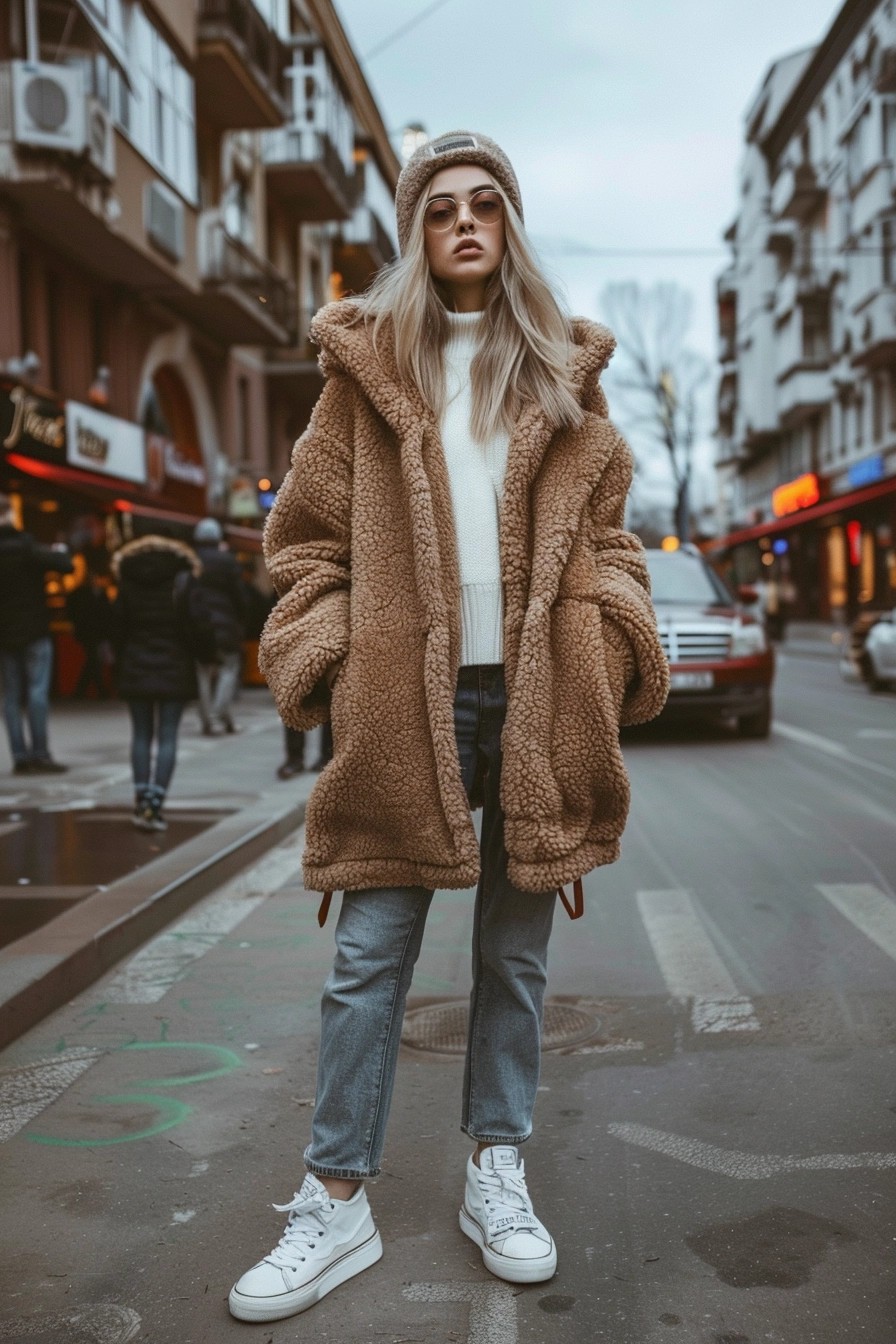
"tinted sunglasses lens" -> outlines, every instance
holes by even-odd
[[[501,216],[503,208],[503,203],[499,193],[491,191],[483,191],[475,194],[470,203],[470,209],[473,216],[477,221],[483,224],[490,224],[496,222]]]
[[[438,198],[429,202],[424,213],[424,227],[439,231],[448,230],[457,218],[458,210],[456,203],[451,198]]]

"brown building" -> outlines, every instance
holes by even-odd
[[[392,201],[399,165],[367,83],[330,0],[12,0],[0,17],[0,486],[15,493],[28,529],[97,554],[163,518],[187,537],[195,519],[209,512],[225,521],[232,540],[257,553],[264,510],[258,481],[279,482],[321,386],[320,374],[306,337],[309,320],[320,304],[363,285],[394,252]]]

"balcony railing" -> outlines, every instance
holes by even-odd
[[[290,59],[288,51],[277,35],[267,24],[251,0],[199,0],[198,38],[196,64],[196,90],[198,111],[203,118],[223,129],[257,129],[280,125],[286,117],[286,70]]]
[[[772,214],[789,219],[804,220],[812,216],[821,207],[826,195],[826,190],[819,182],[814,168],[807,161],[795,166],[786,166],[779,174],[772,189],[771,198]]]
[[[264,258],[260,257],[246,242],[228,233],[220,210],[210,210],[200,215],[198,240],[200,274],[206,291],[217,300],[212,316],[221,324],[220,335],[234,343],[257,344],[286,342],[294,333],[296,318],[296,287]]]
[[[783,426],[790,427],[816,413],[831,402],[834,395],[834,388],[828,360],[806,360],[784,371],[779,377],[777,398],[778,412]]]
[[[355,208],[351,217],[337,229],[335,241],[337,266],[348,289],[362,291],[376,272],[398,254],[396,246],[377,213],[366,203]]]
[[[326,133],[298,125],[288,125],[265,133],[262,142],[262,155],[268,174],[268,183],[272,194],[292,204],[303,221],[314,222],[345,220],[350,213],[355,201],[356,190],[354,174],[347,169],[334,145]]]

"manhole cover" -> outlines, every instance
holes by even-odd
[[[410,1048],[433,1053],[464,1054],[466,1049],[468,1010],[467,1001],[425,1006],[406,1012],[401,1042]],[[579,1043],[592,1037],[600,1027],[600,1020],[595,1016],[563,1003],[547,1002],[545,1006],[542,1039],[542,1050],[560,1049]]]

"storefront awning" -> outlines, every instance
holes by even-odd
[[[788,531],[824,516],[852,510],[882,497],[896,494],[896,477],[832,498],[785,516],[731,532],[723,537],[713,539],[704,544],[703,548],[708,554],[729,550],[738,545]]]

